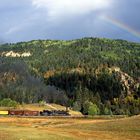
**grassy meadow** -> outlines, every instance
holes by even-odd
[[[140,140],[140,116],[133,116],[135,117],[122,118],[118,119],[112,118],[110,119],[106,117],[106,118],[83,118],[67,118],[61,117],[63,118],[53,117],[44,117],[40,118],[38,117],[34,118],[14,117],[0,117],[0,140]]]

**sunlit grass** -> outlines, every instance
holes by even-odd
[[[8,140],[60,140],[131,140],[139,140],[140,138],[140,116],[136,116],[136,117],[127,118],[115,119],[108,119],[104,118],[100,119],[82,118],[74,118],[76,119],[70,118],[34,118],[6,117],[8,118],[1,117],[0,120],[0,137],[3,138],[7,138],[5,139]]]

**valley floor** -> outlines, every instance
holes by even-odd
[[[0,140],[140,140],[140,116],[133,116],[135,117],[116,119],[97,119],[75,118],[53,118],[49,117],[45,118],[32,118],[10,117],[0,117]]]

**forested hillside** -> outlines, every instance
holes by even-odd
[[[85,38],[81,39],[68,41],[52,40],[35,40],[28,42],[22,42],[14,44],[4,44],[0,45],[0,100],[7,98],[18,101],[20,103],[35,103],[43,100],[51,103],[55,103],[71,107],[75,110],[78,110],[85,114],[123,114],[132,115],[140,113],[140,44],[138,43],[129,42],[122,40],[114,40],[94,38]]]

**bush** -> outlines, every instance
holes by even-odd
[[[6,98],[0,101],[0,106],[5,107],[15,107],[13,108],[17,107],[18,103],[15,101],[10,99],[10,98]]]
[[[88,115],[96,115],[100,114],[100,111],[96,104],[90,104],[88,111]]]
[[[39,106],[45,106],[46,105],[46,101],[39,101]]]
[[[81,111],[81,103],[77,101],[75,102],[74,102],[73,106],[73,110],[77,111]]]
[[[84,115],[88,115],[89,107],[94,103],[87,101],[85,101],[83,105],[83,113]]]
[[[109,110],[106,106],[104,110],[104,115],[112,115],[112,112],[110,108]]]

